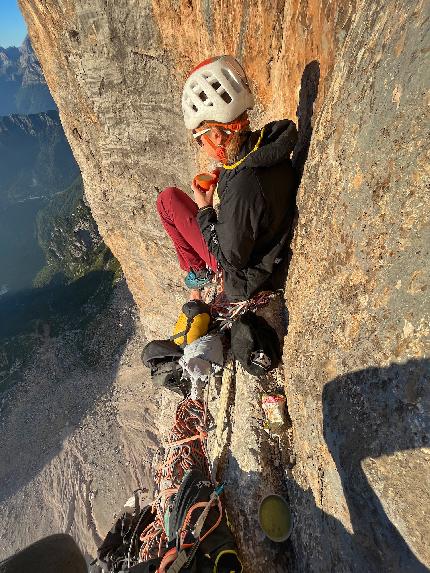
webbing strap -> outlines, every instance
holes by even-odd
[[[189,556],[187,554],[185,550],[181,550],[178,554],[178,555],[174,562],[170,565],[169,570],[168,568],[169,573],[179,573],[184,566],[188,563]]]
[[[186,330],[184,330],[176,334],[171,336],[169,339],[169,340],[174,341],[176,339],[186,335],[188,331]]]
[[[189,318],[191,317],[187,317],[187,322],[185,330],[173,335],[168,339],[172,341],[173,341],[177,339],[177,338],[184,337],[184,342],[186,343],[187,342],[186,337],[190,329],[192,322],[193,321],[195,317]]]
[[[187,443],[188,442],[198,440],[198,439],[202,440],[206,439],[208,434],[205,432],[200,432],[200,433],[194,436],[180,440],[173,442],[166,442],[165,446],[168,447],[172,447]]]

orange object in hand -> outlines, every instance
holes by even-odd
[[[213,173],[203,173],[196,175],[194,179],[194,183],[204,191],[208,191],[210,189],[211,185],[216,184],[218,178],[217,174]]]

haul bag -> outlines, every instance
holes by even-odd
[[[281,359],[281,348],[278,336],[276,332],[267,322],[263,317],[257,315],[250,311],[249,310],[233,322],[231,330],[231,350],[233,355],[246,371],[255,376],[265,375],[279,364]]]
[[[237,554],[235,542],[228,526],[225,514],[220,515],[218,506],[216,505],[210,509],[200,535],[204,538],[199,545],[194,557],[188,567],[182,568],[180,573],[242,573],[242,566]],[[185,474],[180,487],[176,495],[169,519],[169,525],[167,535],[170,546],[177,544],[176,535],[183,529],[184,523],[188,519],[187,530],[191,532],[204,509],[202,505],[208,501],[215,488],[199,470],[192,469]],[[184,541],[189,543],[194,541],[192,534],[188,539],[188,533]],[[210,532],[205,538],[205,533]]]
[[[171,339],[177,346],[184,347],[207,333],[210,325],[211,320],[210,307],[202,301],[198,300],[192,300],[184,304],[175,326]]]
[[[183,370],[179,363],[179,359],[183,356],[183,350],[171,340],[155,340],[150,342],[144,347],[141,357],[144,365],[150,368],[152,381],[158,386],[162,386],[168,389],[185,396],[189,395],[190,387],[189,382],[183,379]]]

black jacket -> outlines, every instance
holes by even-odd
[[[285,255],[285,246],[289,235],[294,214],[297,185],[297,178],[290,161],[290,156],[297,140],[297,132],[294,122],[287,120],[268,123],[265,127],[262,140],[259,148],[248,156],[239,166],[231,170],[221,169],[217,191],[220,198],[220,203],[218,216],[212,207],[201,208],[197,215],[198,224],[210,250],[224,271],[226,296],[233,301],[246,300],[260,290],[276,288],[281,285],[273,284],[272,275],[276,266]],[[255,146],[262,130],[251,133],[241,150],[238,159],[245,157]]]

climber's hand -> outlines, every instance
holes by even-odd
[[[194,193],[194,198],[196,203],[199,208],[201,208],[213,205],[213,197],[215,190],[216,184],[212,184],[208,191],[202,191],[199,186],[198,186],[193,182],[191,186]]]

